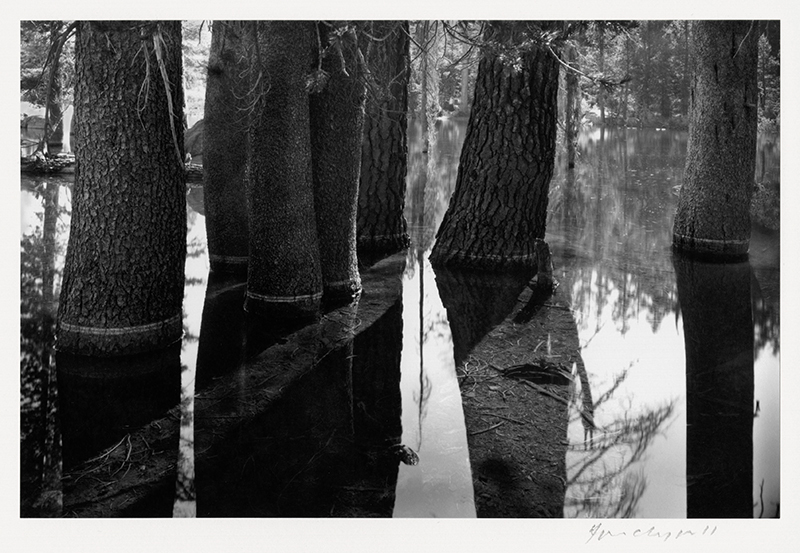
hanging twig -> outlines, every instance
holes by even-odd
[[[561,65],[571,72],[585,78],[593,83],[598,84],[606,88],[610,88],[616,86],[620,86],[632,80],[632,78],[627,75],[618,81],[613,81],[608,79],[591,76],[583,72],[563,61],[553,49],[549,43],[546,43],[545,46],[549,52],[557,61]]]
[[[180,169],[184,169],[183,157],[181,156],[175,123],[175,114],[172,96],[172,88],[170,84],[165,62],[163,58],[162,47],[166,48],[166,44],[162,35],[159,27],[156,27],[153,37],[154,50],[164,86],[168,107],[170,125],[175,151]]]

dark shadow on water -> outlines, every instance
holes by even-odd
[[[204,517],[325,517],[330,516],[389,517],[392,513],[399,460],[393,448],[400,441],[400,352],[402,344],[402,305],[399,299],[377,322],[344,347],[322,354],[314,369],[294,383],[269,410],[235,431],[214,449],[197,468],[197,515]]]

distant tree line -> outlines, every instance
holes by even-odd
[[[686,20],[649,20],[645,21],[566,21],[563,28],[569,46],[575,48],[575,59],[568,61],[566,49],[562,60],[580,71],[580,120],[596,125],[686,128],[688,120],[690,22]],[[419,107],[423,57],[418,54],[424,49],[429,50],[435,66],[438,91],[435,105],[437,114],[466,115],[469,111],[479,58],[481,22],[412,22],[413,49],[409,104],[412,110]],[[752,21],[752,32],[759,35],[759,129],[776,130],[780,123],[780,26],[778,21]],[[423,25],[427,24],[428,40],[420,39]],[[563,78],[568,79],[568,72],[562,71]],[[562,83],[562,97],[566,85]]]

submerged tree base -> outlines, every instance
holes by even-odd
[[[681,254],[700,259],[723,262],[736,261],[747,259],[749,252],[749,237],[744,240],[722,240],[698,238],[693,236],[687,236],[673,233],[673,250]]]
[[[322,298],[322,292],[302,296],[284,297],[264,296],[248,291],[245,297],[244,310],[249,313],[271,319],[295,320],[304,319],[313,319],[318,315]]]

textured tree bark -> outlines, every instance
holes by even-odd
[[[83,22],[78,25],[76,41],[76,168],[71,226],[58,314],[57,347],[61,350],[88,355],[119,355],[158,349],[182,338],[182,310],[186,240],[185,176],[182,161],[183,129],[182,125],[183,95],[181,86],[171,86],[168,97],[165,82],[181,83],[181,24],[177,22]]]
[[[247,68],[240,36],[242,22],[216,21],[213,25],[211,49],[209,55],[203,133],[204,203],[208,246],[211,270],[241,274],[247,273],[249,231],[245,179],[247,151],[247,123],[243,103],[247,87],[244,75]]]
[[[689,137],[685,172],[673,228],[673,246],[679,251],[720,258],[734,258],[746,256],[749,248],[750,228],[749,208],[753,190],[757,131],[757,30],[748,21],[700,21],[693,23],[691,44],[692,72],[690,96]]]
[[[319,244],[325,303],[352,299],[362,291],[356,249],[356,226],[364,113],[365,87],[361,68],[358,59],[358,37],[354,31],[342,33],[327,50],[320,62],[322,70],[330,76],[323,90],[311,95],[310,103],[312,162],[314,186],[314,201],[318,236],[322,237]],[[320,22],[317,26],[321,45],[326,46],[333,36],[331,25]]]
[[[558,60],[547,51],[536,47],[523,54],[518,68],[488,50],[480,63],[472,109],[461,154],[455,190],[439,231],[430,259],[433,265],[456,265],[489,269],[517,266],[535,267],[534,240],[544,237],[549,185],[555,162],[558,74]]]
[[[367,101],[363,135],[358,206],[357,233],[359,250],[378,253],[391,253],[407,247],[409,243],[406,220],[404,215],[408,145],[407,134],[408,83],[410,77],[409,36],[408,21],[374,21],[370,33],[373,37],[386,39],[368,43],[366,57],[369,69],[376,83],[378,96],[374,95]]]
[[[315,222],[312,174],[309,102],[305,78],[311,73],[317,39],[314,22],[259,21],[247,23],[246,40],[251,42],[253,65],[250,71],[255,101],[249,129],[248,156],[248,187],[250,229],[248,279],[244,309],[253,313],[284,318],[310,318],[318,312],[322,295],[322,282],[317,230]]]

